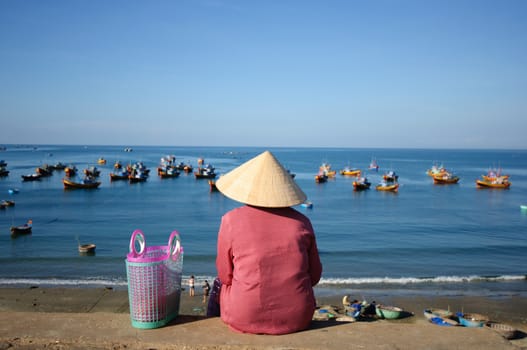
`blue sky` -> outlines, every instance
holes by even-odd
[[[177,0],[167,1],[103,0],[22,0],[0,0],[0,143],[141,145],[230,146],[478,148],[527,148],[527,1],[448,1],[374,1],[265,1]]]

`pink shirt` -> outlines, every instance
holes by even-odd
[[[219,278],[223,284],[220,296],[221,319],[233,329],[242,332],[261,334],[285,334],[305,329],[309,326],[316,304],[312,286],[316,285],[321,277],[322,269],[313,228],[308,218],[292,208],[264,208],[249,206],[243,206],[229,212],[223,216],[218,236],[218,248],[216,264]]]

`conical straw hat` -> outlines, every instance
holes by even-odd
[[[249,160],[218,179],[216,186],[223,194],[232,199],[243,203],[256,206],[277,208],[297,205],[305,201],[307,197],[294,180],[291,175],[278,161],[270,151],[266,151]]]

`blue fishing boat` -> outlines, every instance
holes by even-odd
[[[424,309],[424,315],[426,319],[427,319],[432,323],[441,326],[456,326],[460,324],[453,319],[454,315],[450,310],[438,309],[432,308],[430,309]]]
[[[457,315],[460,325],[467,327],[482,327],[486,324],[485,323],[489,321],[488,317],[484,315],[473,313],[464,313],[458,312]]]

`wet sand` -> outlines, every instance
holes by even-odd
[[[149,330],[138,329],[131,326],[127,291],[104,288],[0,288],[0,349],[150,349],[358,349],[527,349],[527,299],[519,297],[496,298],[470,297],[395,297],[377,302],[393,305],[403,308],[407,317],[396,320],[371,319],[357,322],[314,321],[308,330],[288,335],[276,336],[241,334],[230,331],[219,318],[206,318],[201,296],[190,297],[186,294],[182,294],[180,315],[167,326]],[[432,307],[483,314],[494,321],[508,324],[519,330],[517,339],[509,340],[490,328],[443,327],[431,324],[423,317],[423,309]],[[333,305],[341,309],[341,296],[319,298],[318,305]]]

